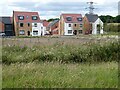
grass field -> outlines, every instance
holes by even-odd
[[[47,63],[41,63],[37,64],[35,63],[31,63],[23,64],[25,63],[16,64],[12,64],[8,66],[7,65],[3,65],[3,84],[2,82],[3,88],[117,88],[118,86],[118,64],[114,62],[107,63],[93,64],[60,64],[56,62],[57,63],[49,63],[45,62]]]
[[[90,37],[78,38],[74,37],[68,38],[64,37],[62,38],[8,38],[3,39],[2,56],[2,87],[5,88],[58,88],[117,88],[118,86],[118,56],[120,52],[119,43],[118,44],[118,39],[114,38],[109,38],[105,37],[101,38],[97,37]]]

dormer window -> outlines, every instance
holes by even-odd
[[[66,20],[68,21],[72,21],[72,17],[67,17]]]
[[[82,21],[82,18],[80,17],[76,19],[79,21]]]
[[[18,16],[19,21],[20,20],[24,20],[24,16]]]
[[[36,16],[32,16],[32,20],[37,20],[39,18]]]

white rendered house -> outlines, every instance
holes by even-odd
[[[38,23],[34,22],[36,23],[32,23],[32,31],[31,35],[34,36],[44,36],[45,35],[45,31],[42,23]]]
[[[92,34],[103,34],[103,23],[100,19],[99,17],[93,24],[92,22]]]
[[[85,34],[87,32],[89,34],[95,34],[93,35],[99,34],[103,34],[103,24],[104,24],[97,14],[85,14],[84,20],[84,24]]]

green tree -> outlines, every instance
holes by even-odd
[[[120,23],[120,15],[119,15],[115,17],[115,21],[116,23]]]
[[[56,19],[51,18],[51,19],[46,20],[49,22],[56,20],[59,20],[59,18],[54,18]]]

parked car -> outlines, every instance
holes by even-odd
[[[0,36],[5,36],[5,33],[4,32],[0,32]]]

